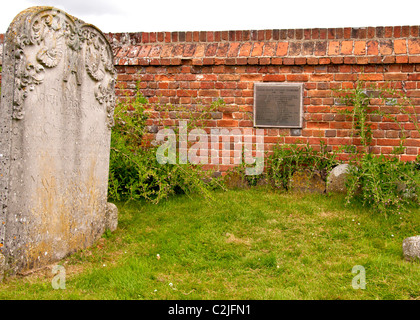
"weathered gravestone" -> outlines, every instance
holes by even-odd
[[[115,100],[115,73],[111,48],[101,31],[95,27],[52,7],[32,7],[18,14],[11,24],[5,37],[3,63],[0,122],[0,251],[6,258],[8,268],[14,272],[30,269],[54,262],[79,249],[89,246],[102,235],[108,224],[116,225],[106,216],[109,211],[115,216],[115,210],[109,210],[107,202],[110,138]]]
[[[404,239],[402,247],[403,247],[403,255],[405,260],[410,261],[415,261],[419,262],[420,260],[420,236],[415,236]]]

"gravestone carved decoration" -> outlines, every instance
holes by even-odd
[[[0,121],[0,251],[6,258],[9,268],[13,271],[35,268],[58,260],[75,251],[89,246],[105,232],[106,219],[110,140],[115,102],[115,72],[111,47],[101,31],[95,27],[52,7],[33,7],[19,13],[9,27],[4,42]]]
[[[303,84],[277,83],[255,83],[254,88],[254,127],[290,128],[302,128],[303,93]]]

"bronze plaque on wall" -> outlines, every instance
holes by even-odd
[[[303,98],[303,84],[277,83],[254,83],[254,127],[296,128],[302,128]]]

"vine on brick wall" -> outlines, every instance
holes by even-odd
[[[347,203],[359,199],[366,205],[374,207],[386,214],[391,212],[399,213],[409,205],[418,205],[419,201],[418,197],[420,189],[420,171],[419,156],[416,161],[406,162],[400,160],[399,155],[404,153],[406,138],[403,127],[399,122],[397,116],[391,116],[379,109],[373,109],[370,102],[374,99],[382,105],[398,107],[401,113],[410,115],[410,120],[419,131],[418,117],[415,113],[415,109],[410,100],[403,92],[399,91],[390,83],[380,87],[374,85],[366,86],[365,82],[357,81],[353,89],[338,90],[345,95],[341,97],[343,103],[350,108],[345,108],[339,111],[352,119],[352,134],[360,139],[361,148],[353,147],[350,151],[352,155],[349,161],[349,173],[347,181]],[[372,139],[372,128],[368,118],[372,115],[377,115],[388,118],[399,126],[401,133],[401,138],[398,146],[394,146],[392,154],[388,155],[373,155],[370,149]]]
[[[210,179],[211,171],[201,170],[200,165],[184,164],[160,164],[157,159],[157,146],[151,145],[146,137],[148,132],[146,126],[148,115],[146,111],[149,101],[137,90],[134,99],[127,97],[118,103],[114,112],[115,125],[112,131],[111,140],[110,166],[108,195],[110,199],[121,200],[136,200],[145,199],[152,202],[157,203],[171,195],[181,193],[186,194],[199,193],[208,199],[212,198],[210,191],[223,185],[216,179]]]

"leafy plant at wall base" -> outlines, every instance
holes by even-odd
[[[149,101],[139,91],[131,102],[128,98],[116,106],[114,115],[115,121],[115,126],[112,130],[109,181],[109,187],[108,192],[109,198],[117,200],[131,200],[146,199],[156,204],[170,195],[180,193],[191,193],[200,192],[206,197],[210,197],[210,190],[215,188],[215,183],[208,178],[209,172],[200,170],[199,166],[189,164],[160,164],[155,157],[158,146],[149,145],[145,138],[147,134],[146,125],[148,117],[145,108]]]
[[[273,153],[267,158],[267,177],[271,180],[275,187],[281,188],[290,189],[290,182],[293,175],[296,171],[306,170],[313,173],[318,173],[325,179],[330,170],[339,163],[336,156],[336,152],[328,152],[325,143],[321,141],[320,150],[318,151],[313,148],[308,144],[304,145],[293,144],[289,145],[281,144],[277,144],[273,149]]]
[[[348,179],[346,183],[348,191],[346,198],[348,204],[353,199],[360,199],[364,205],[372,207],[383,213],[394,212],[400,212],[406,207],[411,204],[416,204],[419,190],[419,175],[418,164],[414,162],[405,162],[401,161],[396,157],[386,157],[383,155],[376,156],[371,154],[367,154],[362,157],[357,165],[350,165],[349,170]]]
[[[379,211],[386,214],[391,211],[399,212],[410,204],[417,204],[417,197],[419,190],[419,173],[418,162],[406,162],[399,160],[397,155],[403,153],[405,149],[404,144],[406,137],[402,126],[395,117],[382,112],[380,108],[376,110],[371,109],[370,101],[371,97],[363,82],[358,81],[353,89],[338,91],[347,93],[341,99],[350,109],[339,110],[341,113],[351,117],[352,123],[352,130],[355,135],[360,137],[361,151],[356,148],[351,149],[352,155],[349,161],[349,172],[347,180],[347,204],[356,199],[360,199],[364,205],[374,207]],[[401,137],[399,146],[394,147],[393,155],[372,155],[369,147],[372,141],[372,124],[367,120],[370,114],[385,116],[398,125],[401,133]],[[378,88],[374,86],[369,87],[374,95],[383,105],[396,106],[399,101],[394,97],[399,96],[401,101],[407,101],[405,95],[397,92],[390,84],[388,87]],[[400,106],[400,111],[405,110],[403,106]]]
[[[243,162],[232,169],[229,170],[224,178],[225,183],[229,186],[235,185],[238,187],[252,187],[256,186],[260,184],[265,184],[266,182],[267,176],[265,172],[259,174],[253,175],[248,175],[246,171],[248,168],[252,168],[256,164],[247,164]],[[242,155],[242,159],[245,159],[244,152]]]

